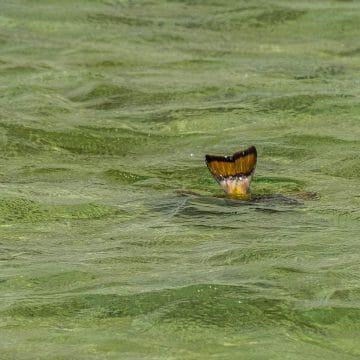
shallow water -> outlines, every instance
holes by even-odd
[[[111,1],[3,2],[0,17],[0,154],[0,348],[3,359],[333,359],[356,359],[360,357],[360,221],[359,98],[360,92],[359,3],[355,1],[251,1]],[[258,162],[252,186],[253,201],[245,202],[227,198],[209,174],[204,161],[204,154],[231,154],[253,144],[258,148]]]

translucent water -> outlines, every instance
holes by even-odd
[[[360,4],[356,1],[207,1],[203,0],[141,1],[83,1],[2,2],[0,18],[0,163],[0,347],[2,359],[325,359],[358,359],[360,355],[360,159],[360,59]],[[225,197],[204,164],[204,154],[228,155],[254,144],[258,149],[258,163],[252,185],[253,201],[246,202]]]

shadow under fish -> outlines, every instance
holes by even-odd
[[[162,214],[160,223],[164,226],[169,221],[179,221],[193,224],[194,225],[224,227],[228,228],[231,227],[237,228],[239,225],[236,220],[241,219],[243,220],[254,217],[254,213],[274,214],[289,213],[297,212],[304,203],[302,201],[278,194],[270,195],[254,196],[249,200],[241,200],[237,198],[232,198],[228,196],[210,196],[189,192],[179,192],[176,196],[168,197],[158,202],[153,208],[154,212]]]
[[[210,207],[214,206],[216,209],[215,213],[224,212],[224,213],[233,212],[237,209],[251,209],[270,212],[276,212],[289,211],[294,207],[298,207],[304,204],[303,201],[280,194],[258,195],[253,195],[249,200],[244,200],[226,195],[216,196],[206,196],[191,192],[179,192],[178,196],[185,199],[184,203],[188,205],[206,205]]]
[[[244,200],[226,195],[216,196],[206,195],[193,192],[178,192],[177,194],[157,199],[156,204],[153,203],[151,207],[152,214],[155,218],[151,227],[156,228],[170,227],[174,224],[208,229],[227,230],[237,230],[257,233],[260,228],[272,231],[275,231],[280,228],[287,228],[297,226],[299,219],[303,218],[306,202],[303,200],[317,198],[315,193],[303,194],[294,194],[297,198],[290,197],[280,194],[254,195],[248,200]]]

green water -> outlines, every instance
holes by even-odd
[[[360,157],[360,3],[356,1],[211,1],[199,0],[145,1],[1,1],[0,26],[0,359],[329,359],[360,359]],[[251,189],[257,200],[246,203],[225,198],[204,164],[204,154],[231,154],[253,144],[258,148],[258,163]]]

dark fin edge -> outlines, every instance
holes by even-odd
[[[209,155],[205,155],[206,163],[208,163],[212,161],[233,162],[239,158],[246,156],[250,154],[255,154],[256,159],[257,157],[257,151],[254,145],[248,148],[248,149],[234,153],[232,156],[227,156]]]

